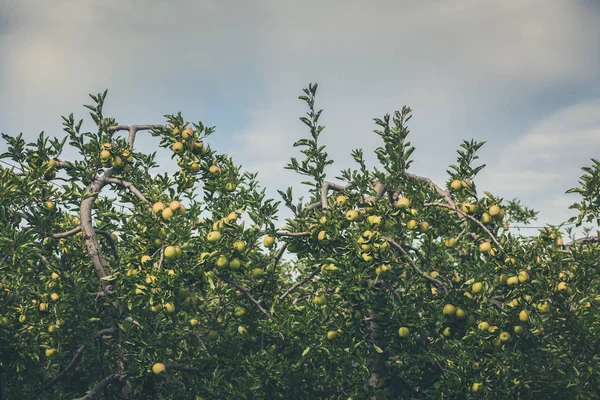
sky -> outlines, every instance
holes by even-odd
[[[463,140],[487,141],[478,160],[488,165],[476,178],[477,187],[508,199],[517,198],[540,212],[536,226],[560,223],[574,214],[567,207],[578,199],[564,192],[576,185],[584,167],[600,156],[600,4],[595,0],[509,0],[505,1],[469,0],[440,1],[376,0],[287,1],[283,0],[155,1],[147,0],[0,0],[0,132],[34,138],[42,131],[63,138],[61,114],[84,118],[84,130],[94,128],[83,105],[92,103],[88,95],[108,91],[104,112],[124,124],[164,123],[163,115],[181,112],[186,120],[217,127],[209,145],[232,156],[236,164],[259,173],[258,178],[271,196],[278,198],[277,190],[293,186],[297,196],[307,193],[293,172],[283,169],[291,157],[301,156],[291,144],[310,133],[298,119],[307,110],[298,97],[311,81],[319,84],[316,107],[324,109],[320,122],[326,126],[321,139],[335,163],[326,170],[333,181],[341,169],[354,168],[350,150],[363,147],[369,167],[377,165],[373,149],[380,145],[373,120],[408,105],[413,111],[410,140],[416,148],[410,172],[428,176],[441,185],[448,179],[446,168],[457,159],[456,151]],[[138,151],[156,151],[156,138],[138,139]],[[176,169],[168,151],[159,151],[159,162]]]

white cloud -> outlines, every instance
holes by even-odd
[[[9,23],[0,37],[0,123],[29,132],[60,126],[59,114],[68,113],[85,99],[85,94],[109,88],[112,96],[107,106],[122,123],[145,123],[162,121],[162,114],[183,109],[185,117],[194,120],[211,118],[199,113],[215,102],[215,95],[234,102],[252,86],[261,90],[230,113],[249,114],[249,124],[231,135],[221,124],[214,146],[233,155],[236,163],[258,172],[266,187],[281,188],[300,180],[282,167],[299,152],[290,145],[308,132],[298,119],[307,109],[297,97],[310,80],[320,82],[317,107],[325,109],[321,122],[327,126],[322,138],[336,162],[330,170],[332,176],[353,164],[348,154],[352,148],[363,147],[371,165],[376,160],[371,151],[379,144],[372,120],[407,104],[414,108],[410,139],[416,146],[414,171],[444,181],[446,166],[457,158],[454,151],[464,137],[487,141],[480,160],[489,164],[491,189],[540,204],[549,184],[553,193],[564,192],[598,142],[597,106],[593,102],[567,107],[547,119],[531,107],[520,110],[546,93],[556,96],[555,105],[564,106],[555,88],[577,88],[599,82],[597,67],[600,56],[600,28],[596,14],[582,2],[544,0],[489,2],[466,0],[450,2],[428,1],[294,1],[265,0],[254,2],[182,1],[178,2],[66,1],[41,2],[24,0],[3,5],[3,17]],[[528,130],[527,119],[542,121]]]

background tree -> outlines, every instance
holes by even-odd
[[[514,236],[506,225],[534,220],[536,211],[476,188],[476,175],[485,165],[474,165],[483,142],[465,141],[459,146],[457,164],[449,166],[447,183],[439,185],[410,171],[413,148],[408,140],[409,107],[375,120],[382,145],[376,149],[379,166],[368,169],[359,148],[352,153],[358,168],[341,171],[335,182],[328,180],[324,169],[333,163],[319,141],[321,111],[315,108],[316,84],[310,85],[300,97],[308,106],[307,116],[299,119],[310,129],[310,136],[295,143],[305,158],[293,160],[285,167],[305,176],[309,201],[297,201],[290,188],[280,192],[281,202],[266,198],[253,173],[242,172],[227,155],[212,150],[209,143],[215,128],[184,121],[182,115],[167,115],[165,125],[121,125],[101,112],[107,92],[92,97],[94,105],[87,105],[97,130],[86,133],[72,115],[63,118],[66,135],[62,140],[41,134],[34,144],[3,133],[7,149],[0,159],[11,161],[0,169],[0,398],[208,398],[215,399],[286,398],[290,399],[522,397],[589,399],[600,394],[600,337],[598,265],[600,254],[597,235],[564,243],[559,227],[547,227],[533,237]],[[581,198],[575,223],[597,222],[600,211],[600,164],[595,159],[574,190]],[[156,155],[135,152],[136,137],[145,134],[156,136],[181,168],[175,175],[148,173],[157,166]],[[66,142],[82,156],[77,160],[60,159]],[[281,204],[288,208],[293,216],[280,225],[276,215]],[[103,191],[113,191],[114,198],[100,196]]]

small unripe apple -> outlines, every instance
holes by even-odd
[[[245,242],[243,241],[237,241],[233,243],[233,247],[235,251],[239,252],[243,252],[245,250],[246,246]]]
[[[174,246],[167,246],[164,250],[164,254],[165,258],[169,259],[173,259],[177,257],[177,252]]]
[[[100,152],[100,159],[103,161],[108,161],[110,159],[111,155],[111,153],[107,150],[105,149]]]
[[[152,367],[152,371],[155,375],[159,375],[165,372],[166,370],[166,366],[162,363],[155,363]]]
[[[237,307],[234,312],[235,315],[239,317],[245,315],[246,311],[245,309],[241,307]]]
[[[483,384],[481,383],[473,383],[472,388],[471,387],[472,392],[479,392],[483,390]]]
[[[530,277],[527,271],[523,270],[521,271],[520,271],[518,275],[518,279],[520,283],[525,283],[529,282],[530,278]]]
[[[168,220],[174,215],[173,211],[169,208],[164,208],[162,211],[162,217],[164,220]]]
[[[53,302],[57,302],[60,298],[60,295],[57,293],[52,293],[50,297]]]
[[[122,158],[119,156],[115,156],[111,164],[112,167],[117,169],[122,167],[124,164]]]
[[[480,252],[485,253],[486,253],[490,252],[491,248],[491,243],[486,241],[480,244],[479,247]]]
[[[238,270],[240,268],[241,264],[240,260],[236,258],[233,258],[229,263],[229,267],[234,270]]]
[[[160,202],[156,202],[152,207],[152,209],[153,213],[157,214],[165,209],[166,205],[164,203]]]
[[[266,236],[263,240],[263,245],[268,248],[272,247],[275,243],[275,238],[272,236]]]
[[[170,314],[175,312],[176,309],[174,304],[172,303],[166,303],[164,307],[166,312]]]
[[[347,197],[343,195],[340,195],[336,197],[336,204],[340,206],[344,206],[347,202]]]
[[[213,243],[218,242],[221,238],[221,233],[218,231],[212,231],[208,233],[207,237],[207,241],[211,243]]]
[[[409,337],[410,333],[409,329],[406,327],[400,327],[398,331],[398,335],[402,338],[406,338]]]
[[[315,296],[314,299],[315,304],[316,304],[320,306],[325,304],[326,302],[326,297],[323,295],[319,295],[321,296]]]
[[[460,180],[455,179],[455,180],[452,181],[450,185],[451,188],[456,191],[461,190],[463,186]]]
[[[183,130],[181,135],[184,140],[186,140],[193,136],[193,131],[191,128],[187,128]]]
[[[499,206],[495,205],[493,205],[489,207],[488,212],[490,216],[495,217],[499,216],[500,215],[502,211]]]
[[[522,310],[519,314],[519,320],[523,322],[525,322],[529,321],[530,317],[529,316],[529,312],[525,310]]]
[[[172,147],[172,151],[177,154],[179,154],[183,153],[184,149],[184,147],[183,143],[179,142],[176,142]]]
[[[329,340],[333,340],[337,338],[338,334],[338,332],[336,331],[328,331],[327,335],[327,339]]]
[[[201,140],[196,140],[198,141],[194,141],[192,145],[192,150],[195,152],[199,152],[203,150],[204,146],[203,141]]]
[[[52,272],[51,277],[53,280],[57,280],[60,279],[60,275],[58,273],[54,272]]]
[[[45,209],[49,211],[54,211],[55,209],[55,207],[54,202],[50,201],[46,201],[44,204]]]
[[[506,282],[508,286],[512,287],[516,286],[519,282],[519,277],[517,276],[512,276],[508,278]]]
[[[263,275],[264,271],[263,269],[259,268],[254,268],[251,273],[252,277],[257,278],[258,278]]]
[[[482,292],[484,288],[482,283],[480,282],[475,282],[474,284],[473,282],[472,289],[473,293],[478,294]]]
[[[353,222],[360,221],[361,217],[361,214],[356,210],[348,210],[346,213],[345,217],[347,221]]]
[[[425,233],[429,231],[430,227],[429,223],[425,221],[424,221],[419,224],[419,231],[423,233]]]
[[[446,304],[443,309],[443,314],[447,316],[454,316],[456,312],[456,308],[454,305],[450,304]]]
[[[39,304],[39,311],[41,312],[43,312],[47,311],[47,303],[43,303],[43,302]]]
[[[406,197],[402,197],[398,199],[396,204],[397,206],[398,207],[402,209],[408,209],[408,208],[410,205],[410,199],[409,199]]]
[[[449,238],[445,239],[444,243],[446,247],[450,248],[454,246],[456,243],[456,239],[451,237],[452,238]]]
[[[215,175],[220,173],[220,169],[217,165],[213,165],[209,168],[209,172],[214,175]]]
[[[511,336],[509,332],[504,331],[500,333],[499,338],[502,342],[502,343],[506,343],[511,341]]]
[[[45,349],[45,356],[49,358],[55,353],[55,349],[51,348],[47,348],[49,349]]]
[[[217,267],[221,268],[227,266],[229,261],[225,255],[220,255],[217,260],[216,263]]]
[[[522,326],[518,325],[516,327],[515,325],[513,329],[515,334],[519,335],[523,333],[524,332],[524,328]]]
[[[406,225],[407,229],[412,230],[416,229],[418,224],[416,220],[409,220]]]

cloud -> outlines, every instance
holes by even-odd
[[[124,123],[152,123],[162,121],[162,114],[180,111],[188,119],[217,125],[217,133],[211,140],[212,146],[235,157],[235,163],[256,171],[271,195],[290,184],[298,188],[299,177],[281,168],[299,152],[290,145],[309,133],[298,119],[307,109],[297,97],[309,82],[320,82],[316,106],[323,109],[322,124],[328,125],[321,139],[336,162],[329,170],[331,178],[341,169],[355,166],[349,155],[351,150],[363,146],[369,165],[376,163],[372,151],[379,143],[372,120],[407,104],[414,108],[410,139],[417,148],[413,170],[443,183],[446,166],[456,160],[455,150],[465,137],[488,141],[480,157],[493,170],[509,171],[492,176],[498,190],[538,203],[547,184],[571,181],[584,158],[569,155],[581,148],[592,151],[583,141],[594,140],[598,124],[580,104],[588,96],[587,106],[594,110],[593,101],[600,93],[591,89],[600,82],[597,67],[600,57],[599,9],[587,3],[563,0],[484,2],[474,0],[417,2],[374,0],[289,1],[269,0],[254,1],[102,2],[65,0],[49,2],[26,0],[5,3],[0,20],[0,130],[6,132],[24,131],[30,137],[43,129],[54,134],[61,123],[59,115],[68,113],[87,99],[85,94],[110,89],[106,112]],[[156,141],[140,140],[140,150],[154,151]],[[558,167],[550,168],[558,154],[561,160]],[[163,153],[158,162],[173,163]],[[568,144],[568,151],[560,152],[559,143]]]

